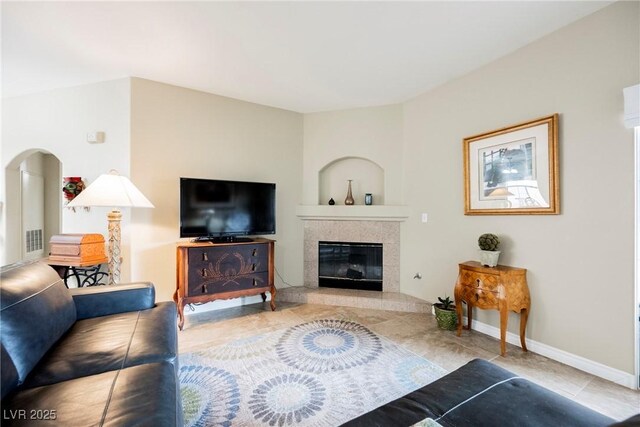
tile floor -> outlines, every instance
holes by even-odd
[[[271,312],[268,303],[251,305],[188,315],[185,322],[185,329],[179,333],[179,348],[181,353],[203,350],[235,339],[273,331],[317,319],[332,318],[354,321],[439,365],[451,372],[474,358],[484,358],[582,404],[616,419],[623,419],[640,412],[640,391],[634,391],[531,352],[523,353],[519,347],[507,344],[507,356],[499,357],[499,340],[474,331],[463,331],[463,337],[457,337],[454,332],[437,329],[434,317],[430,314],[389,311],[362,308],[280,302],[276,312]]]

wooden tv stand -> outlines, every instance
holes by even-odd
[[[256,238],[249,242],[233,242],[223,243],[201,242],[180,242],[177,246],[177,277],[176,290],[173,297],[178,306],[179,321],[178,326],[182,331],[184,323],[184,305],[195,303],[205,303],[221,299],[229,299],[260,294],[266,302],[266,291],[271,293],[270,305],[272,310],[276,309],[275,302],[276,290],[274,280],[274,240]]]

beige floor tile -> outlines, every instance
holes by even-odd
[[[493,362],[523,377],[531,380],[543,386],[551,389],[555,391],[563,391],[573,396],[577,395],[594,377],[582,371],[547,358],[532,352],[526,352],[518,351],[508,351],[504,357],[496,357]]]
[[[378,323],[370,326],[370,328],[373,332],[386,337],[396,342],[400,342],[406,339],[414,337],[419,334],[423,334],[428,330],[426,325],[419,323],[412,323],[406,322],[400,317],[397,318]]]
[[[440,366],[450,372],[464,365],[474,359],[479,358],[490,360],[495,356],[481,349],[470,349],[452,341],[448,336],[442,339],[418,340],[414,338],[403,341],[402,345],[417,354]]]
[[[634,415],[640,413],[640,391],[630,389],[596,377],[582,390],[578,394],[574,400],[586,406],[593,408],[606,415],[619,420],[625,419]]]
[[[367,327],[396,318],[403,317],[405,313],[391,311],[367,309],[356,307],[348,307],[343,309],[344,314],[352,321],[359,323]]]

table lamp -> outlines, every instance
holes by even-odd
[[[102,174],[67,205],[67,207],[113,207],[112,211],[108,213],[108,252],[109,286],[120,282],[120,269],[122,259],[120,253],[121,230],[120,223],[122,216],[120,207],[135,207],[154,208],[153,204],[143,195],[127,177],[120,175],[116,170],[112,170],[107,174]]]

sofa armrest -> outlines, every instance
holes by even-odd
[[[77,320],[133,311],[144,310],[155,307],[155,289],[153,284],[149,282],[139,282],[106,286],[100,286],[69,289],[75,303],[77,316]]]

